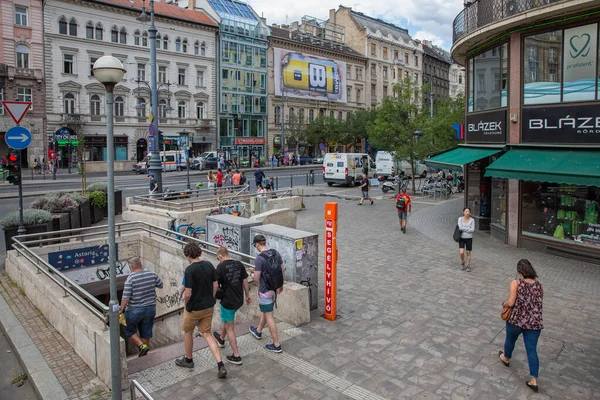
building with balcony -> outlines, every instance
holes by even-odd
[[[338,10],[330,10],[329,22],[344,27],[346,43],[369,60],[365,73],[366,88],[365,95],[367,108],[376,107],[384,97],[392,95],[392,86],[408,77],[413,81],[417,89],[420,89],[423,81],[423,56],[424,52],[422,44],[412,39],[407,30],[379,19],[354,11],[349,7],[340,6]],[[422,99],[415,93],[415,100],[419,105]]]
[[[460,94],[464,95],[465,91],[466,83],[466,75],[465,68],[458,64],[454,63],[450,66],[449,77],[449,96],[454,100]]]
[[[267,120],[267,40],[270,33],[268,28],[248,4],[235,0],[179,0],[178,6],[206,11],[214,19],[219,22],[220,32],[218,38],[218,69],[217,80],[218,102],[218,120],[219,150],[224,152],[227,159],[231,159],[241,166],[248,166],[252,160],[265,159],[266,152]]]
[[[32,133],[32,144],[22,152],[22,163],[25,167],[32,164],[35,159],[42,159],[46,157],[45,142],[44,67],[43,37],[42,26],[42,1],[30,0],[2,0],[0,6],[0,100],[17,101],[32,101],[32,107],[20,124]],[[16,125],[0,103],[0,154],[3,158],[9,152],[4,137],[7,130]]]
[[[120,60],[127,71],[123,81],[114,88],[114,112],[115,158],[121,167],[130,166],[128,161],[141,161],[148,152],[151,103],[150,83],[150,48],[148,27],[136,20],[142,10],[142,0],[84,0],[76,2],[56,0],[45,5],[46,106],[48,118],[47,136],[49,145],[57,149],[62,166],[77,162],[75,153],[72,148],[73,140],[64,140],[64,133],[84,136],[86,161],[102,163],[106,158],[106,123],[105,88],[92,76],[93,63],[101,56],[112,55]],[[192,138],[192,154],[217,148],[216,123],[216,110],[215,61],[217,24],[205,13],[194,10],[183,10],[174,5],[155,2],[156,25],[158,30],[156,43],[157,53],[158,110],[159,128],[165,141],[160,147],[175,146],[180,131],[186,128]]]
[[[452,61],[449,53],[434,45],[430,41],[424,40],[422,42],[424,51],[423,58],[423,84],[429,86],[435,100],[449,97],[450,93],[450,70]],[[424,95],[424,102],[428,108],[429,101],[428,97]]]
[[[366,107],[365,78],[366,58],[344,43],[344,28],[327,21],[306,16],[299,22],[294,22],[288,26],[272,25],[269,46],[269,106],[268,155],[289,152],[314,156],[322,151],[298,141],[307,125],[319,116],[326,116],[346,121],[348,114],[358,109]],[[323,70],[323,79],[319,80],[310,79],[311,72],[318,73]],[[355,145],[355,151],[362,151],[364,143]],[[286,143],[281,147],[282,135]]]
[[[558,0],[540,1],[518,0],[481,0],[468,3],[454,21],[453,59],[466,67],[467,76],[466,137],[464,146],[430,159],[429,164],[464,170],[466,181],[465,205],[470,206],[480,229],[490,230],[491,235],[513,246],[526,247],[593,262],[600,262],[600,114],[600,65],[599,61],[600,3],[596,0]]]

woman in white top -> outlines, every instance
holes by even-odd
[[[207,177],[208,183],[208,188],[214,188],[216,185],[216,178],[214,175],[212,170],[211,169],[208,173]],[[215,194],[215,192],[214,191],[210,191],[209,194]]]
[[[458,226],[461,233],[461,237],[459,241],[459,248],[461,264],[463,271],[465,267],[467,272],[470,272],[470,265],[472,246],[473,234],[475,230],[475,223],[474,219],[470,217],[471,211],[470,207],[465,207],[463,211],[463,216],[458,218]],[[465,266],[465,249],[466,250],[466,268]]]

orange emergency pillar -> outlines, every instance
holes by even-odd
[[[324,215],[325,219],[325,277],[324,300],[324,318],[332,321],[336,319],[336,302],[337,280],[336,268],[337,260],[337,246],[336,242],[337,226],[337,202],[327,202],[325,205],[325,211]]]

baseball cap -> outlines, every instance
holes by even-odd
[[[266,238],[262,235],[258,234],[260,235],[256,235],[253,240],[253,244],[264,242],[266,242]]]

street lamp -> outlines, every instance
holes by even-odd
[[[284,112],[285,106],[285,101],[287,98],[287,94],[283,92],[282,91],[282,95],[281,120],[281,148],[282,156],[285,156],[285,149],[284,145],[285,141],[284,142],[285,136],[285,115],[284,117],[285,111]],[[283,162],[283,157],[282,160]]]
[[[102,56],[93,64],[92,72],[96,79],[105,86],[106,92],[107,142],[107,190],[108,224],[109,262],[109,282],[110,290],[109,315],[111,372],[112,390],[112,400],[121,400],[121,371],[119,321],[119,305],[117,297],[116,267],[115,220],[114,168],[114,162],[115,154],[113,124],[113,90],[116,84],[120,82],[126,72],[122,64],[117,58],[110,56]]]
[[[180,136],[180,143],[185,143],[185,147],[187,150],[186,156],[187,160],[186,162],[187,178],[187,190],[189,191],[191,190],[190,181],[190,175],[189,148],[190,150],[189,142],[189,138],[190,132],[185,130],[178,132]]]
[[[145,0],[142,0],[142,14],[136,19],[143,23],[151,22],[148,30],[150,43],[150,80],[151,102],[151,110],[152,118],[151,123],[154,127],[150,131],[150,138],[153,145],[149,165],[149,174],[154,174],[154,179],[158,187],[157,191],[162,193],[162,166],[160,156],[160,151],[158,141],[159,134],[158,101],[156,55],[156,43],[157,29],[155,25],[154,0],[149,0],[149,6],[150,16],[146,13],[145,4]]]

